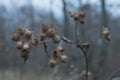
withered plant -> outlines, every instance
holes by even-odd
[[[43,24],[41,27],[41,31],[42,30],[39,36],[39,38],[36,37],[33,31],[30,30],[22,27],[18,28],[17,33],[12,35],[11,38],[16,44],[16,48],[20,51],[20,54],[19,54],[21,58],[25,61],[28,59],[30,54],[28,54],[32,51],[33,47],[35,47],[39,45],[44,45],[44,49],[46,53],[47,56],[51,58],[50,59],[49,64],[51,68],[55,68],[59,61],[63,63],[67,63],[67,58],[68,60],[69,56],[66,56],[64,52],[65,49],[62,46],[63,42],[70,44],[76,45],[76,48],[78,48],[83,52],[85,60],[86,66],[86,70],[82,73],[81,74],[79,78],[79,80],[88,80],[88,75],[92,74],[88,71],[88,62],[87,53],[90,47],[91,43],[92,42],[88,42],[80,43],[80,42],[77,38],[78,34],[77,36],[77,28],[78,26],[76,25],[82,24],[82,26],[85,22],[85,19],[84,19],[86,15],[85,12],[81,11],[80,12],[76,12],[72,11],[74,12],[70,12],[70,16],[76,23],[75,28],[74,26],[75,32],[75,41],[69,39],[62,35],[57,34],[55,30],[52,26],[47,24]],[[109,28],[107,27],[103,27],[103,29],[101,33],[99,34],[103,36],[102,37],[103,38],[108,42],[110,41],[110,35]],[[52,55],[48,54],[48,48],[47,43],[50,43],[48,42],[52,42],[58,46],[54,49]],[[98,36],[100,37],[101,37],[101,36]]]

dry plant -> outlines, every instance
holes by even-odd
[[[78,48],[83,52],[85,60],[86,66],[85,71],[81,73],[79,78],[77,79],[80,80],[88,80],[88,75],[92,74],[88,71],[88,62],[87,53],[90,47],[91,43],[89,42],[80,43],[78,39],[77,41],[77,25],[82,24],[82,26],[85,22],[85,19],[84,19],[86,15],[85,12],[81,11],[77,12],[72,11],[74,12],[70,12],[70,16],[76,23],[74,30],[75,28],[75,36],[76,40],[74,41],[71,40],[62,35],[62,36],[56,33],[55,29],[50,25],[46,24],[44,24],[41,26],[41,30],[42,30],[40,34],[40,38],[37,38],[34,33],[34,32],[28,29],[22,27],[18,28],[17,33],[12,35],[11,38],[16,44],[16,48],[20,51],[20,54],[19,54],[21,58],[25,61],[27,60],[30,54],[28,54],[32,51],[33,47],[35,47],[39,45],[44,45],[44,49],[46,53],[47,56],[51,58],[50,59],[49,64],[51,68],[55,68],[59,61],[63,63],[66,63],[69,56],[65,56],[67,55],[63,54],[64,52],[64,48],[62,46],[63,42],[70,44],[76,45],[76,48]],[[103,29],[101,33],[99,34],[102,34],[102,38],[104,38],[108,43],[110,40],[110,33],[108,27],[103,27]],[[52,55],[48,54],[48,50],[47,50],[48,48],[47,43],[49,43],[50,42],[55,42],[53,43],[57,45],[57,46],[53,51]]]

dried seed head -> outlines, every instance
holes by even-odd
[[[22,49],[23,43],[22,41],[18,41],[16,44],[17,49]]]
[[[63,55],[60,57],[60,61],[64,63],[66,63],[66,60],[69,58],[65,55]]]
[[[105,40],[110,41],[110,32],[108,27],[103,27],[103,32],[102,33]]]
[[[72,12],[70,12],[70,16],[73,18],[76,14],[74,11]]]
[[[104,36],[108,36],[109,35],[109,31],[108,27],[103,27],[103,32],[102,32]]]
[[[79,20],[79,16],[77,14],[73,17],[75,21],[78,21]]]
[[[55,35],[53,38],[54,43],[57,43],[61,41],[61,37],[59,35]]]
[[[42,30],[45,34],[47,32],[50,27],[50,25],[44,24],[42,26]]]
[[[53,53],[54,60],[55,59],[57,59],[60,55],[61,57],[61,53],[58,51],[56,49]]]
[[[59,46],[58,46],[56,50],[56,51],[63,52],[64,51],[63,47]]]
[[[31,47],[30,46],[28,43],[25,43],[22,48],[23,53],[24,52],[29,51]]]
[[[79,17],[84,18],[86,16],[85,13],[86,12],[80,12],[78,13]]]
[[[25,31],[25,37],[26,39],[30,39],[32,37],[33,33],[33,32],[27,29]]]
[[[85,22],[85,21],[81,19],[78,21],[82,24],[86,23]]]
[[[13,34],[11,37],[12,40],[15,41],[19,41],[20,38],[17,34]]]
[[[49,28],[47,31],[47,32],[48,37],[52,37],[51,38],[55,36],[55,30],[53,28]]]
[[[41,41],[42,41],[48,36],[46,34],[42,32],[40,35]]]
[[[20,35],[24,35],[25,31],[25,29],[23,28],[18,28],[18,34]]]
[[[52,59],[51,59],[49,63],[51,68],[52,68],[56,67],[57,63],[56,60]]]
[[[25,61],[28,59],[29,55],[30,54],[26,52],[22,52],[21,54],[20,52],[20,57]]]
[[[32,39],[31,37],[30,44],[32,46],[37,46],[38,45],[38,41],[37,38],[33,37]]]

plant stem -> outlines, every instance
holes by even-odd
[[[85,60],[86,66],[86,79],[84,80],[88,80],[88,60],[86,52],[83,52]]]

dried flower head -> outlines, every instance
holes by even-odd
[[[20,52],[20,57],[25,61],[28,59],[29,55],[30,54],[26,52],[22,52],[21,54]]]
[[[81,19],[79,20],[80,24],[84,24],[85,22],[85,20]]]
[[[25,30],[25,34],[24,34],[26,39],[30,39],[32,37],[33,33],[33,32],[27,29]]]
[[[64,51],[63,47],[59,46],[58,46],[56,50],[56,51],[63,52]]]
[[[42,41],[48,36],[46,34],[42,32],[40,35],[41,41]]]
[[[14,33],[11,37],[12,40],[15,41],[19,41],[20,38],[19,35],[15,34]]]
[[[31,46],[37,46],[39,41],[38,40],[37,38],[33,37],[32,37],[29,43],[30,43]]]
[[[20,35],[24,35],[25,31],[25,29],[23,28],[18,28],[18,34]]]
[[[47,36],[51,38],[55,36],[55,30],[53,28],[49,28],[47,31]]]
[[[57,63],[56,60],[52,59],[51,59],[49,63],[51,68],[52,68],[56,67]]]
[[[110,41],[110,32],[108,27],[103,27],[103,29],[102,34],[105,40]]]
[[[56,34],[53,38],[54,43],[57,43],[61,41],[61,36],[57,35]]]
[[[42,26],[42,30],[45,34],[47,32],[50,27],[50,25],[44,24]]]
[[[83,19],[86,15],[85,16],[85,12],[81,11],[83,12],[78,12],[79,17]]]
[[[76,21],[80,20],[79,19],[79,16],[77,14],[72,18]]]
[[[16,48],[18,49],[22,49],[23,43],[22,41],[18,41],[16,44]]]
[[[63,55],[60,57],[60,61],[64,63],[66,63],[66,60],[69,58],[65,55]]]
[[[26,43],[25,42],[22,48],[22,51],[25,52],[29,51],[31,49],[30,44]]]
[[[76,14],[73,10],[71,13],[70,11],[70,16],[73,18]]]
[[[55,50],[53,53],[53,58],[56,59],[59,57],[60,57],[61,53],[59,51]]]

